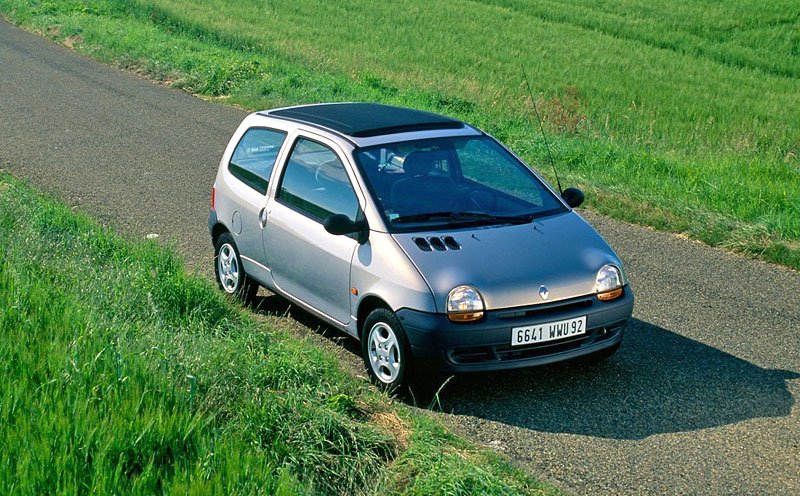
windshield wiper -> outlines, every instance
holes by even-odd
[[[530,213],[515,215],[503,215],[487,214],[479,212],[460,212],[459,215],[463,216],[463,218],[473,220],[479,220],[494,223],[526,224],[532,222],[534,218],[534,214]]]
[[[511,216],[490,214],[482,212],[474,212],[470,211],[460,212],[436,212],[424,213],[402,216],[394,219],[394,223],[407,223],[424,222],[441,219],[457,223],[502,223],[523,224],[533,222],[534,214],[530,213]]]

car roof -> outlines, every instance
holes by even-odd
[[[374,103],[324,103],[283,108],[262,112],[260,114],[309,124],[333,130],[340,134],[354,138],[367,138],[400,133],[437,130],[453,130],[468,127],[461,121],[425,111]]]

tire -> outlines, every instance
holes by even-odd
[[[227,294],[243,303],[248,305],[253,303],[259,286],[246,273],[242,265],[240,254],[232,236],[228,233],[221,234],[215,243],[214,272],[219,288]]]
[[[386,308],[378,308],[369,313],[363,324],[362,356],[367,370],[373,383],[382,390],[392,393],[397,392],[407,385],[408,372],[411,360],[410,348],[401,322],[393,312]]]

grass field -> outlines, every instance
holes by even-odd
[[[521,77],[522,66],[529,75],[535,98],[546,119],[563,182],[587,189],[589,208],[623,219],[689,235],[703,241],[800,269],[800,12],[794,0],[763,3],[751,0],[729,2],[673,0],[656,4],[642,0],[545,1],[497,0],[478,1],[316,2],[305,0],[231,3],[220,0],[138,0],[124,3],[105,0],[54,0],[43,2],[0,0],[0,9],[13,20],[104,60],[208,97],[254,109],[297,103],[351,100],[384,102],[428,109],[461,117],[492,132],[552,178],[539,130],[531,121],[530,100]]]
[[[0,357],[0,494],[473,494],[559,494],[515,470],[491,452],[477,448],[445,431],[437,422],[379,394],[366,383],[341,370],[335,358],[270,321],[258,321],[225,298],[209,281],[185,274],[180,260],[169,250],[152,243],[130,243],[0,172]]]

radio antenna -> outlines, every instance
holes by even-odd
[[[560,195],[564,193],[561,186],[555,163],[547,137],[543,127],[543,121],[538,110],[524,66],[521,66],[522,72],[531,101],[534,112],[537,118],[549,160],[553,169]]]

